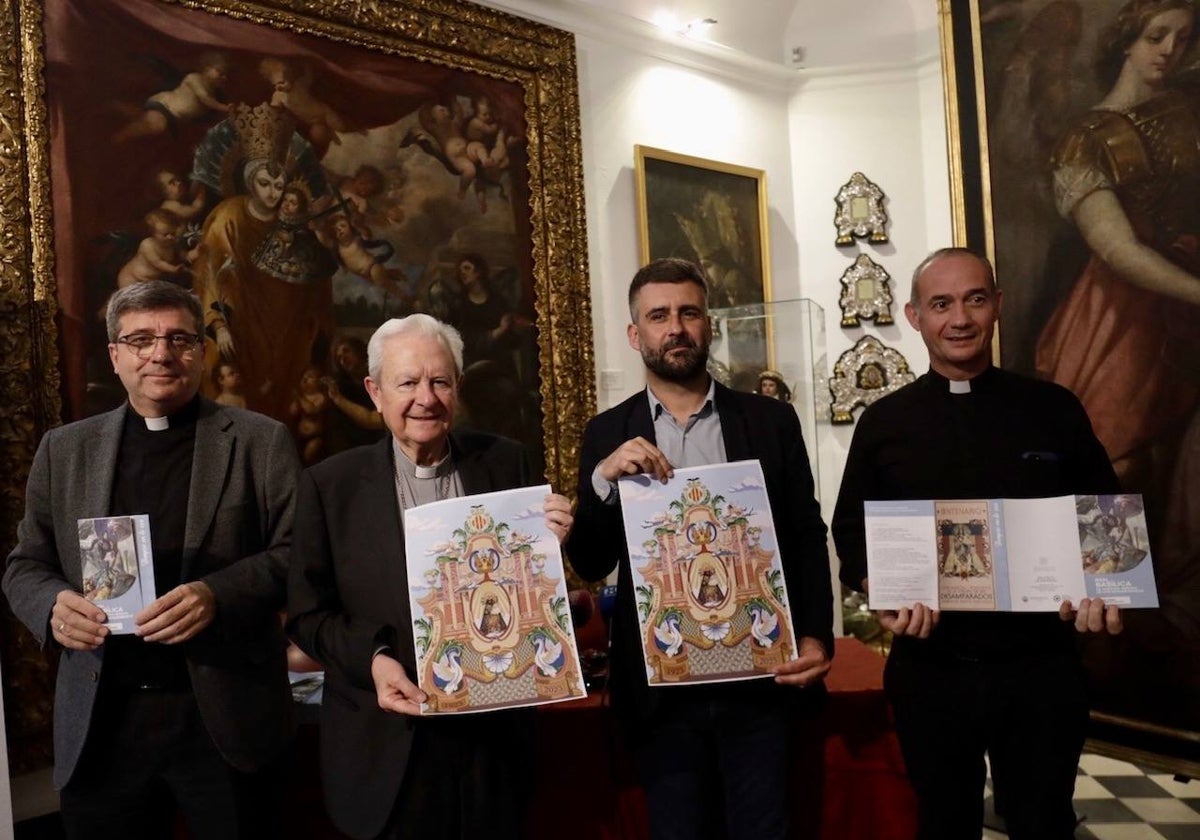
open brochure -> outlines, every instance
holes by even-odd
[[[77,520],[83,583],[83,595],[107,614],[106,626],[113,634],[133,634],[136,628],[133,618],[156,598],[149,518],[143,515],[103,517]]]
[[[583,682],[559,543],[544,521],[543,502],[551,487],[541,486],[455,498],[415,507],[404,512],[404,533],[410,606],[420,688],[429,695],[421,714],[467,713],[564,701],[586,696]]]
[[[676,685],[770,677],[774,667],[796,657],[796,644],[774,525],[760,462],[756,460],[693,468],[680,468],[666,484],[641,475],[620,478],[618,487],[639,618],[647,678],[650,685]]]
[[[1097,598],[1126,609],[1159,606],[1142,499],[1138,493],[1026,499],[864,502],[871,609],[899,609],[919,602],[941,610],[1036,612],[1056,611],[1065,599],[1077,605],[1084,598]]]

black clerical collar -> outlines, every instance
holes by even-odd
[[[136,430],[154,432],[180,428],[194,425],[198,417],[201,400],[198,394],[179,410],[167,416],[152,418],[143,417],[134,410],[131,404],[127,403],[126,424]]]
[[[951,380],[931,368],[927,374],[928,380],[940,391],[957,395],[977,392],[981,388],[987,389],[995,378],[997,369],[990,365],[983,372],[968,380]]]

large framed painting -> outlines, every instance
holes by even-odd
[[[764,319],[761,304],[771,301],[765,174],[762,170],[699,158],[637,144],[635,148],[635,179],[641,264],[664,257],[686,258],[700,265],[709,282],[709,305],[714,315],[714,343],[728,359],[712,359],[709,371],[725,385],[747,391],[756,390],[761,372],[775,367],[772,319]]]
[[[1079,396],[1126,489],[1143,493],[1162,608],[1127,612],[1122,636],[1086,640],[1085,657],[1093,679],[1094,735],[1132,755],[1147,754],[1193,775],[1200,771],[1200,538],[1200,119],[1200,62],[1193,47],[1199,27],[1192,4],[1183,0],[1037,0],[1025,3],[940,1],[956,239],[993,257],[1004,296],[998,351],[1003,366],[1060,383]]]
[[[640,145],[635,146],[635,179],[641,264],[663,257],[682,257],[701,264],[710,282],[710,307],[718,308],[760,303],[771,300],[768,240],[768,212],[765,177],[762,170],[699,158]]]
[[[107,361],[103,313],[114,289],[157,277],[196,291],[205,311],[205,394],[219,401],[264,412],[287,423],[306,464],[385,433],[363,389],[366,339],[385,318],[427,312],[459,327],[466,343],[461,398],[464,423],[524,441],[544,476],[558,488],[572,487],[581,427],[594,409],[592,346],[574,42],[565,32],[457,0],[5,0],[2,10],[7,47],[0,59],[0,164],[3,252],[0,264],[0,370],[6,398],[0,414],[4,493],[3,534],[11,540],[23,506],[24,476],[43,430],[118,405],[125,396]],[[2,639],[15,771],[47,762],[51,670],[10,616]]]

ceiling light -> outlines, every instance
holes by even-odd
[[[665,30],[673,32],[681,32],[684,24],[680,20],[676,14],[667,10],[657,10],[651,18],[651,23]]]
[[[676,14],[667,10],[659,10],[651,17],[651,23],[667,31],[689,37],[701,37],[714,25],[718,22],[715,18],[708,17],[702,18],[696,18],[686,22],[680,20]]]

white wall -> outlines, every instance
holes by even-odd
[[[905,321],[902,306],[908,295],[911,270],[929,251],[952,243],[940,66],[935,55],[924,61],[883,69],[806,74],[791,104],[788,124],[792,145],[802,295],[813,299],[825,310],[827,347],[830,373],[839,356],[864,335],[872,335],[904,355],[914,373],[923,373],[929,361],[920,337]],[[884,191],[890,223],[888,244],[872,245],[860,240],[852,249],[834,246],[835,230],[832,222],[837,192],[854,171],[861,171]],[[892,276],[894,326],[876,327],[871,321],[851,330],[840,327],[840,278],[859,253],[866,253]],[[821,431],[821,485],[826,514],[831,514],[854,425],[826,426]]]

